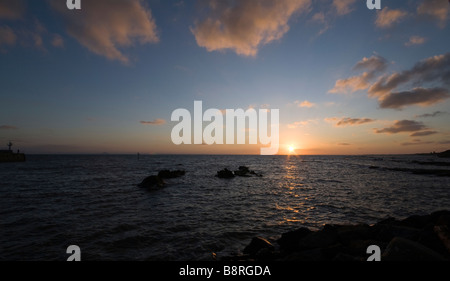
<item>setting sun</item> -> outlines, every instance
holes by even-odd
[[[295,147],[291,145],[288,147],[289,154],[290,153],[294,153],[295,151]]]

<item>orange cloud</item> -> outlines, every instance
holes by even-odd
[[[55,34],[53,37],[53,38],[52,42],[51,42],[54,47],[64,47],[64,41],[62,37],[58,34]]]
[[[163,119],[156,119],[153,121],[140,121],[141,124],[148,125],[162,125],[166,123],[167,122]]]
[[[409,47],[411,46],[424,44],[426,40],[426,38],[418,36],[411,36],[408,42],[405,43],[405,46]]]
[[[3,45],[9,45],[11,46],[15,44],[17,39],[17,37],[13,30],[10,27],[6,26],[0,26],[0,46]]]
[[[93,1],[84,1],[81,12],[74,12],[67,9],[65,1],[54,1],[50,2],[53,8],[63,15],[66,24],[67,32],[81,44],[97,55],[104,56],[111,60],[118,60],[124,63],[128,63],[129,59],[121,49],[132,46],[137,42],[142,44],[158,42],[157,27],[150,10],[146,6],[142,0],[117,0],[113,1],[105,0],[97,0]]]
[[[386,7],[381,10],[381,11],[377,12],[377,17],[375,23],[376,26],[380,28],[387,28],[391,27],[396,23],[397,23],[403,19],[407,16],[407,12],[400,10],[392,10],[387,7]]]
[[[25,11],[25,6],[23,1],[21,0],[12,0],[10,1],[0,1],[0,19],[13,20],[22,19]]]
[[[366,72],[359,76],[354,76],[349,78],[337,80],[333,89],[329,90],[329,93],[352,93],[360,90],[364,90],[368,88],[370,85],[368,78],[369,76],[367,72]]]
[[[195,37],[198,45],[205,48],[210,52],[231,49],[239,55],[248,56],[256,56],[259,47],[279,39],[288,32],[289,28],[288,21],[295,13],[308,11],[311,4],[311,0],[262,0],[258,1],[248,0],[233,1],[227,0],[209,1],[209,9],[210,15],[204,19],[197,22],[191,30]]]
[[[308,119],[310,120],[302,121],[297,121],[286,125],[290,129],[294,129],[302,126],[306,126],[310,124],[317,124],[318,122],[318,120],[314,119]]]
[[[333,5],[336,9],[338,15],[345,15],[349,13],[354,10],[351,6],[357,1],[355,0],[333,0]]]
[[[450,5],[444,0],[425,0],[418,6],[417,11],[418,15],[429,17],[437,21],[439,25],[439,26],[444,27],[448,17],[450,9]]]
[[[295,101],[295,105],[296,103],[298,107],[305,108],[305,107],[307,108],[311,108],[316,106],[317,105],[306,100],[302,102],[298,101]]]
[[[354,76],[349,78],[337,80],[333,89],[330,90],[329,93],[351,93],[355,92],[359,90],[364,90],[370,87],[370,80],[374,78],[377,73],[384,71],[387,67],[388,63],[386,59],[378,55],[375,55],[367,59],[366,56],[353,67],[354,70],[367,70],[367,71],[358,76]]]

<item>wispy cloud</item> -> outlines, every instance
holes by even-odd
[[[1,125],[0,128],[0,130],[14,130],[18,129],[17,127],[9,125]]]
[[[419,5],[417,9],[417,13],[419,16],[423,16],[428,17],[436,21],[440,27],[444,27],[448,18],[450,10],[450,6],[448,2],[449,1],[441,0],[423,0],[421,4]]]
[[[338,127],[353,126],[360,125],[373,122],[377,121],[375,119],[365,118],[353,118],[345,117],[341,118],[335,117],[331,117],[333,118],[325,118],[325,121],[332,123],[335,123],[335,126]]]
[[[10,27],[6,26],[0,26],[0,46],[3,45],[8,45],[10,46],[15,45],[15,44],[17,40],[17,36],[13,30]]]
[[[332,4],[335,8],[338,15],[344,15],[348,14],[354,10],[354,5],[356,1],[357,0],[333,0]]]
[[[66,26],[67,32],[73,37],[82,45],[97,55],[104,56],[111,60],[117,60],[123,63],[129,63],[129,57],[123,53],[122,49],[132,46],[137,43],[144,44],[151,43],[155,43],[159,41],[156,24],[150,10],[143,1],[137,0],[117,0],[113,1],[105,0],[83,1],[83,10],[79,13],[74,13],[67,9],[65,1],[51,1],[51,6],[63,16]]]
[[[302,108],[311,108],[316,106],[316,104],[308,101],[306,100],[304,101],[297,101],[293,102],[299,107]]]
[[[389,9],[386,5],[382,10],[377,12],[377,17],[375,23],[375,25],[379,28],[389,28],[391,27],[405,18],[408,14],[407,12],[397,9]]]
[[[205,48],[210,52],[230,49],[242,56],[255,56],[261,46],[265,45],[281,38],[288,32],[289,28],[288,21],[294,14],[309,11],[312,0],[262,0],[258,1],[248,0],[242,0],[238,1],[226,0],[217,1],[213,0],[208,2],[207,10],[210,12],[206,18],[196,22],[194,26],[191,30],[195,37],[198,45]]]
[[[439,133],[437,131],[427,130],[428,131],[422,131],[413,133],[409,136],[413,137],[426,136],[427,136]]]
[[[419,36],[411,36],[409,39],[409,41],[405,43],[405,46],[410,47],[410,46],[421,45],[425,43],[426,42],[426,38]]]
[[[166,123],[167,122],[163,119],[156,119],[152,121],[140,121],[141,124],[148,125],[162,125]]]
[[[435,142],[429,141],[419,141],[415,142],[405,142],[400,145],[404,146],[420,145],[434,144],[433,143]]]
[[[15,20],[22,19],[24,15],[25,11],[25,5],[23,0],[12,0],[8,1],[0,1],[0,19],[13,20]]]
[[[446,112],[438,111],[434,111],[436,112],[430,113],[419,115],[414,116],[417,118],[422,118],[435,117],[440,116],[448,113]]]
[[[303,127],[308,125],[311,124],[317,124],[318,122],[318,120],[316,119],[308,119],[310,120],[298,121],[294,122],[287,125],[288,128],[291,129],[295,129],[299,127]]]
[[[400,121],[395,121],[395,123],[391,126],[386,128],[380,129],[375,129],[374,132],[378,134],[382,133],[393,134],[407,132],[416,132],[428,129],[422,122],[420,122],[412,120],[402,120]]]
[[[58,34],[54,34],[51,44],[55,47],[61,48],[64,47],[64,39]]]

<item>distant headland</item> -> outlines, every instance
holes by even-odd
[[[26,160],[25,154],[20,152],[18,149],[17,152],[18,153],[14,153],[11,148],[13,144],[10,142],[6,145],[8,146],[8,150],[0,150],[0,163],[7,162],[25,162]]]

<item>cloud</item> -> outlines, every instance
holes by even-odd
[[[360,90],[364,90],[368,88],[370,86],[368,73],[363,73],[362,75],[358,76],[354,76],[349,78],[337,80],[333,89],[329,90],[328,93],[352,93]]]
[[[317,124],[318,122],[318,120],[314,119],[308,119],[310,120],[302,121],[297,121],[287,125],[288,128],[290,129],[294,129],[300,127],[306,126],[310,124]]]
[[[0,128],[0,130],[14,130],[18,129],[17,127],[9,125],[1,125]]]
[[[382,133],[393,134],[405,132],[416,132],[428,129],[422,122],[418,122],[413,120],[402,120],[400,121],[395,121],[395,123],[390,127],[385,128],[381,129],[374,129],[375,133],[379,134]]]
[[[13,30],[10,27],[6,26],[0,26],[0,46],[3,45],[8,45],[10,46],[15,45],[15,44],[17,40],[17,36]]]
[[[428,114],[416,115],[417,118],[421,118],[436,117],[442,115],[447,114],[447,112],[437,111],[434,112],[430,114]]]
[[[354,10],[355,9],[351,6],[357,1],[355,0],[333,0],[333,5],[336,9],[338,15],[344,15],[348,14]]]
[[[426,38],[418,36],[411,36],[408,42],[405,43],[405,46],[410,47],[410,46],[421,45],[425,43],[426,42]]]
[[[388,61],[384,58],[382,56],[376,55],[371,56],[373,57],[367,58],[365,57],[360,61],[352,68],[355,70],[362,70],[366,69],[369,70],[369,74],[373,75],[379,72],[385,71],[388,65]]]
[[[24,15],[25,11],[25,6],[23,1],[21,0],[13,0],[7,1],[9,0],[5,1],[0,1],[0,19],[11,20],[15,20],[22,19]]]
[[[64,41],[62,37],[58,34],[54,34],[51,44],[55,47],[61,48],[64,47]]]
[[[191,31],[194,35],[198,46],[206,48],[210,52],[231,49],[239,55],[246,56],[255,56],[261,46],[265,45],[281,38],[288,32],[289,28],[288,21],[294,14],[309,11],[312,0],[262,0],[258,1],[248,0],[232,1],[234,0],[211,0],[206,8],[209,14],[206,18],[196,22],[194,27],[191,27]]]
[[[367,90],[369,97],[377,98],[381,108],[401,109],[407,106],[415,105],[424,106],[430,106],[443,101],[450,97],[450,53],[434,56],[418,62],[410,69],[388,75],[384,75],[376,76],[386,70],[388,63],[385,59],[379,56],[374,56],[371,58],[365,58],[356,64],[353,69],[356,70],[368,70],[358,76],[337,80],[334,87],[328,93],[351,93],[360,90]],[[397,87],[415,87],[409,90],[393,92]],[[433,84],[433,88],[426,88],[421,85]]]
[[[376,120],[368,118],[353,118],[345,117],[343,118],[334,117],[330,118],[326,118],[325,121],[333,123],[335,123],[335,126],[340,127],[351,126],[360,125],[373,122],[376,121]]]
[[[389,76],[383,76],[369,88],[369,96],[377,97],[381,97],[390,92],[390,91],[403,84],[409,83],[418,84],[428,82],[436,82],[450,85],[450,53],[446,53],[446,54],[430,57],[415,64],[412,69],[395,73]]]
[[[82,10],[79,12],[74,12],[67,9],[65,1],[54,1],[50,2],[51,6],[63,16],[68,34],[75,38],[79,43],[97,55],[103,56],[111,60],[117,60],[123,63],[129,63],[129,57],[125,55],[121,49],[132,46],[138,43],[143,44],[159,42],[156,23],[152,16],[151,11],[142,0],[117,0],[113,1],[105,0],[96,0],[94,1],[84,1]]]
[[[338,145],[343,146],[349,146],[352,144],[348,143],[338,143]]]
[[[444,27],[446,23],[449,14],[450,8],[448,1],[442,0],[425,0],[418,6],[417,10],[417,14],[423,16],[431,18],[437,21],[437,22],[440,27]]]
[[[434,142],[429,141],[425,142],[420,141],[418,142],[405,142],[400,145],[404,146],[419,145],[433,144]]]
[[[410,135],[411,137],[426,136],[427,136],[439,133],[437,131],[427,130],[425,131],[416,132]]]
[[[302,102],[298,101],[293,102],[299,107],[304,108],[311,108],[317,106],[315,105],[317,104],[313,103],[310,102],[306,100]]]
[[[375,24],[378,28],[389,28],[391,27],[405,18],[408,14],[407,12],[400,10],[393,10],[389,9],[386,5],[386,7],[381,10],[382,11],[377,11],[377,15],[376,19]]]
[[[384,96],[380,100],[380,108],[387,108],[400,109],[406,106],[414,105],[425,106],[429,106],[441,102],[450,97],[450,93],[448,89],[440,88],[433,88],[429,89],[421,88],[414,88],[414,89],[407,91],[395,93],[390,93]]]
[[[153,121],[140,121],[141,124],[148,125],[162,125],[166,123],[167,122],[163,119],[156,119]]]
[[[378,55],[375,55],[369,58],[365,57],[354,66],[353,69],[358,71],[363,70],[367,70],[367,71],[358,76],[354,76],[346,79],[341,79],[337,80],[333,89],[329,90],[329,93],[352,93],[360,90],[364,90],[370,87],[370,82],[376,75],[378,73],[383,71],[387,68],[388,62],[386,59]]]

